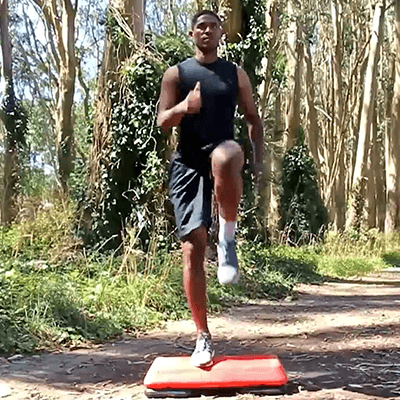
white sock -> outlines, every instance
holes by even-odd
[[[219,215],[219,241],[228,241],[233,240],[235,236],[236,222],[237,221],[227,221]]]

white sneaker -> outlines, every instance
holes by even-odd
[[[211,363],[213,359],[214,355],[213,345],[212,340],[210,335],[206,333],[201,333],[201,336],[197,340],[195,349],[191,356],[191,364],[195,367],[199,367],[207,365]]]
[[[235,249],[235,240],[229,241],[220,241],[217,248],[218,254],[218,261],[219,265],[218,270],[218,277],[220,284],[234,284],[238,283],[239,279],[239,272],[238,261]]]

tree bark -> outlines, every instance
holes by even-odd
[[[77,0],[74,6],[71,0],[61,0],[61,4],[54,0],[34,0],[37,5],[42,9],[44,17],[50,30],[48,33],[52,47],[56,67],[58,74],[57,83],[55,119],[56,131],[56,144],[58,164],[58,172],[61,188],[65,194],[68,190],[68,178],[73,169],[74,151],[73,102],[75,89],[76,71],[75,38],[75,20],[77,8]],[[51,40],[54,32],[55,43]]]
[[[127,58],[131,55],[132,51],[128,46],[120,45],[118,50],[113,42],[111,32],[107,30],[106,35],[106,41],[102,64],[100,71],[98,82],[97,96],[95,104],[93,136],[89,165],[89,197],[97,204],[101,203],[103,195],[101,185],[101,169],[109,167],[110,146],[112,141],[110,124],[111,114],[111,91],[115,89],[114,84],[118,82],[118,72],[119,68]],[[111,18],[117,18],[119,24],[123,24],[122,28],[130,40],[137,41],[140,36],[140,23],[138,26],[138,22],[143,21],[143,0],[110,0],[108,12]],[[124,16],[123,20],[119,17]]]
[[[331,6],[333,29],[334,32],[332,61],[333,65],[333,87],[332,116],[333,120],[332,127],[332,142],[334,151],[333,162],[330,169],[330,180],[334,181],[333,192],[332,197],[334,202],[333,219],[334,229],[339,230],[343,228],[345,223],[345,210],[346,206],[345,183],[344,143],[342,130],[343,118],[342,72],[341,68],[342,64],[342,6],[340,0],[331,0]]]
[[[278,217],[272,217],[270,222],[271,204],[271,198],[274,205],[279,200],[274,198],[278,192],[276,185],[280,186],[280,178],[281,172],[278,172],[276,166],[274,172],[274,179],[272,175],[271,167],[272,159],[277,157],[276,152],[270,148],[275,148],[280,145],[274,142],[275,132],[270,144],[266,146],[264,154],[263,167],[263,178],[261,183],[259,200],[258,204],[261,210],[263,219],[262,224],[263,228],[268,230],[268,236],[273,238],[278,230],[279,217],[278,208],[275,207],[273,213],[277,213]],[[273,87],[271,76],[272,71],[272,67],[275,61],[275,52],[276,38],[278,31],[278,18],[275,0],[269,0],[266,6],[266,33],[269,39],[269,46],[268,57],[263,59],[262,64],[264,67],[264,80],[259,87],[260,107],[262,121],[264,122],[267,110],[267,106]],[[279,95],[279,90],[276,90],[275,102],[280,106]],[[280,123],[275,121],[274,127],[276,128]]]
[[[287,64],[288,68],[287,83],[288,95],[287,99],[286,122],[285,148],[288,149],[292,148],[296,144],[295,142],[298,137],[300,129],[300,99],[301,89],[300,85],[301,69],[301,64],[300,60],[301,56],[301,50],[300,52],[301,42],[299,39],[299,27],[296,15],[294,14],[295,6],[293,0],[289,0],[287,8],[290,21],[289,23],[287,37]]]
[[[143,41],[144,27],[144,0],[125,0],[127,8],[128,13],[130,13],[133,17],[133,31],[136,37],[139,42]],[[173,21],[173,24],[176,25],[176,21]],[[128,22],[130,25],[131,23],[129,20]]]
[[[391,109],[391,129],[386,131],[385,143],[386,177],[386,206],[385,233],[390,233],[395,231],[399,226],[399,209],[400,187],[399,182],[400,176],[399,172],[400,164],[399,156],[400,146],[399,136],[400,128],[400,1],[398,0],[395,3],[395,34],[396,50],[394,54],[394,85],[392,98],[388,105]]]
[[[307,143],[316,166],[317,167],[318,177],[320,177],[322,160],[319,150],[319,128],[317,118],[317,113],[315,107],[315,99],[314,78],[311,54],[310,45],[309,41],[306,41],[304,48],[304,58],[306,74],[306,109]]]
[[[279,88],[277,88],[275,102],[275,114],[274,118],[275,126],[271,143],[270,155],[271,159],[270,163],[271,189],[268,224],[271,239],[277,244],[279,240],[280,224],[280,213],[279,208],[282,182],[282,161],[285,149],[283,145],[283,137],[284,131],[283,126],[282,107],[281,94]]]
[[[73,169],[73,161],[74,157],[73,150],[74,140],[73,113],[73,104],[75,88],[76,70],[75,43],[75,20],[76,12],[70,0],[64,0],[62,6],[62,39],[64,51],[61,57],[61,67],[59,79],[59,94],[56,117],[57,147],[59,166],[59,173],[63,192],[67,193],[68,180],[69,176]]]
[[[275,0],[268,0],[266,6],[266,34],[268,38],[268,57],[264,57],[261,63],[263,67],[264,79],[259,88],[261,116],[262,120],[264,121],[266,111],[269,97],[272,91],[271,77],[273,65],[275,61],[276,47],[276,39],[278,32],[278,18],[276,4]]]
[[[241,0],[217,0],[219,11],[224,15],[225,21],[223,22],[223,26],[228,38],[229,42],[237,42],[241,40],[242,22],[243,5]]]
[[[377,228],[377,178],[379,175],[380,170],[379,165],[379,159],[377,137],[378,137],[377,116],[377,105],[375,100],[372,122],[370,130],[371,144],[369,151],[368,157],[367,172],[368,179],[367,184],[367,193],[366,197],[367,205],[367,211],[368,229]]]
[[[383,19],[385,5],[385,1],[376,2],[372,28],[372,35],[370,45],[370,49],[365,79],[364,92],[360,125],[355,166],[352,181],[352,189],[349,213],[346,223],[346,228],[352,227],[356,229],[360,229],[365,196],[366,174],[366,166],[369,147],[369,141],[371,130],[371,126],[374,108],[376,91],[376,83],[377,67],[380,53],[379,49],[381,44]]]
[[[17,107],[13,83],[12,62],[12,53],[11,44],[8,27],[8,0],[0,0],[0,39],[3,63],[2,74],[5,81],[5,97],[0,115],[5,128],[4,168],[3,187],[4,188],[1,200],[1,222],[5,225],[9,225],[16,215],[15,204],[18,192],[19,172],[19,163],[18,144],[15,132],[16,127],[14,119],[16,115],[16,111]]]

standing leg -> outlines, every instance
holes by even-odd
[[[204,268],[204,261],[207,238],[206,227],[201,227],[194,230],[188,235],[182,239],[182,247],[184,262],[183,281],[189,307],[192,313],[193,319],[195,323],[198,334],[202,332],[209,333],[206,314],[206,280]]]
[[[237,283],[239,277],[238,268],[238,263],[235,250],[235,242],[234,237],[236,225],[238,206],[241,198],[243,187],[241,172],[244,162],[244,154],[239,144],[233,141],[226,141],[220,145],[212,152],[211,157],[212,173],[214,180],[214,188],[219,208],[219,218],[220,226],[218,252],[219,264],[218,275],[220,284]]]
[[[194,230],[182,239],[182,247],[184,262],[183,281],[189,307],[192,313],[192,316],[196,326],[198,336],[195,350],[191,357],[191,361],[194,366],[199,366],[208,364],[212,361],[213,353],[211,338],[207,323],[206,279],[204,265],[205,252],[207,241],[206,227],[202,226]]]

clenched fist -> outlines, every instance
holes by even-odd
[[[187,111],[188,114],[196,114],[200,112],[200,109],[202,105],[201,93],[200,88],[200,82],[197,82],[193,90],[190,91],[186,97]]]

